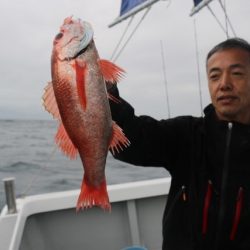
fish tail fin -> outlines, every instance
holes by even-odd
[[[128,147],[130,144],[130,142],[123,132],[121,128],[113,121],[113,131],[111,139],[110,145],[109,147],[113,155],[114,153],[115,155],[115,151],[119,153],[120,150],[123,150],[123,147]]]
[[[84,176],[81,188],[80,194],[78,198],[76,210],[77,212],[81,209],[86,209],[90,208],[94,206],[98,206],[102,208],[103,210],[107,211],[111,211],[111,206],[110,204],[108,195],[107,190],[106,180],[104,179],[99,186],[95,186],[89,185],[89,184],[85,176]]]

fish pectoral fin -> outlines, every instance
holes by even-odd
[[[61,119],[58,107],[55,96],[52,84],[52,82],[48,82],[47,86],[44,89],[44,93],[42,97],[43,103],[44,108],[55,118],[59,120],[61,120]]]
[[[86,92],[86,85],[85,87],[86,82],[85,79],[87,66],[86,63],[75,60],[75,64],[74,66],[76,73],[76,77],[77,91],[80,103],[84,111],[86,110],[87,103]]]
[[[78,150],[72,142],[67,133],[62,123],[60,123],[58,129],[57,133],[55,137],[55,141],[58,146],[66,156],[67,156],[71,159],[76,159],[78,152]]]
[[[119,150],[123,150],[123,147],[128,147],[130,144],[130,142],[123,132],[121,128],[113,121],[113,131],[109,148],[111,150],[112,154],[115,154],[115,151],[119,153]]]
[[[101,59],[99,60],[98,61],[99,65],[103,76],[105,80],[111,83],[117,83],[124,75],[125,71],[121,68],[113,63],[107,60]]]

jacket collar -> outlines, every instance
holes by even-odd
[[[204,108],[205,120],[207,122],[212,122],[216,124],[220,127],[228,127],[228,123],[230,122],[223,120],[219,120],[216,114],[214,106],[211,104],[210,104]],[[248,125],[237,122],[232,121],[234,127],[242,128],[245,129],[250,130],[250,125]]]

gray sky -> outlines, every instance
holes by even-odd
[[[164,80],[162,65],[160,40],[163,44],[168,86],[171,116],[184,115],[200,115],[200,109],[194,33],[194,18],[196,21],[201,77],[203,106],[209,103],[209,99],[205,71],[205,58],[208,51],[217,43],[227,38],[209,11],[205,8],[193,17],[188,16],[193,5],[193,0],[172,0],[168,7],[168,1],[160,1],[154,5],[128,45],[116,62],[120,66],[126,70],[126,76],[119,84],[120,94],[134,106],[137,114],[147,114],[159,119],[167,117],[167,110]],[[71,15],[78,17],[91,23],[95,33],[94,38],[101,58],[110,59],[114,49],[127,25],[128,20],[110,29],[106,27],[119,15],[120,1],[116,0],[39,0],[0,0],[0,31],[1,35],[0,44],[1,65],[0,70],[0,119],[52,119],[43,108],[41,104],[41,98],[43,90],[50,78],[50,59],[53,38],[57,33],[64,18]],[[225,0],[228,14],[238,36],[250,41],[249,23],[250,0]],[[211,6],[220,19],[224,24],[225,18],[217,0],[213,0]],[[131,31],[139,20],[143,13],[139,13],[132,24]]]

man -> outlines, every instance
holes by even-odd
[[[172,178],[171,186],[163,218],[163,250],[250,250],[250,244],[250,45],[244,40],[236,38],[227,40],[214,47],[207,56],[207,73],[209,90],[212,103],[204,109],[205,116],[199,118],[188,116],[179,117],[171,119],[158,121],[148,116],[136,116],[132,107],[122,99],[120,104],[111,103],[112,118],[123,128],[124,132],[131,142],[131,146],[118,154],[114,155],[117,159],[137,165],[165,167],[170,173]],[[118,89],[115,87],[109,91],[115,96],[119,97]]]

